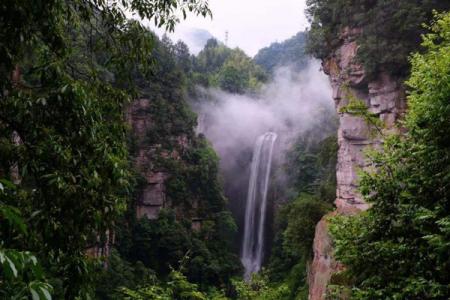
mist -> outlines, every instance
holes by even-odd
[[[240,95],[227,93],[221,90],[213,89],[205,91],[207,100],[197,101],[193,108],[199,115],[199,122],[198,132],[204,134],[211,143],[220,156],[222,168],[226,170],[239,162],[242,151],[251,150],[258,136],[268,131],[276,132],[279,137],[277,144],[277,153],[282,153],[298,136],[316,126],[320,126],[324,118],[334,113],[334,104],[332,100],[330,83],[326,75],[320,71],[320,65],[318,61],[311,61],[305,69],[299,73],[293,72],[288,66],[277,69],[271,81],[264,86],[258,95]]]
[[[278,68],[274,74],[273,79],[262,87],[261,92],[251,95],[244,95],[232,94],[216,89],[201,90],[202,97],[192,102],[193,109],[198,113],[198,133],[206,136],[220,157],[220,167],[224,183],[225,193],[229,200],[230,207],[238,224],[240,234],[242,234],[243,221],[250,173],[250,165],[255,142],[259,136],[269,131],[277,133],[278,137],[274,148],[273,175],[280,186],[284,185],[286,175],[282,166],[287,152],[296,140],[307,135],[310,140],[317,142],[336,132],[332,121],[335,111],[329,79],[321,70],[320,62],[312,59],[301,72],[295,72],[289,67]],[[281,199],[272,199],[276,201],[284,201]]]

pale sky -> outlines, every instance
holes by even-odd
[[[193,16],[188,16],[188,19],[181,22],[175,29],[175,33],[169,35],[175,40],[181,39],[188,44],[192,52],[197,53],[200,49],[193,39],[193,33],[198,29],[206,30],[221,41],[225,41],[225,32],[228,31],[228,47],[239,47],[245,51],[248,55],[253,56],[258,52],[258,50],[269,45],[273,42],[282,41],[305,29],[308,24],[304,12],[306,7],[305,0],[210,0],[209,2],[213,15],[213,19]],[[163,30],[157,30],[158,34],[164,32]]]

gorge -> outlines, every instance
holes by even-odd
[[[450,117],[450,1],[435,0],[290,0],[286,1],[120,0],[56,0],[48,1],[4,1],[0,6],[0,267],[0,299],[239,300],[412,299],[437,300],[450,298]],[[184,41],[171,39],[177,31],[186,33]],[[286,16],[307,9],[295,19]]]

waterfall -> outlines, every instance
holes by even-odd
[[[197,122],[197,126],[195,130],[196,134],[200,134],[200,133],[204,134],[206,130],[206,114],[202,112],[200,112],[199,114],[198,112]]]
[[[267,200],[267,196],[274,143],[277,137],[276,133],[268,132],[259,137],[255,143],[251,165],[251,170],[246,203],[244,235],[242,247],[241,261],[245,269],[245,273],[244,277],[247,281],[250,278],[251,274],[259,271],[261,267],[263,257],[264,235],[264,226],[266,214]]]

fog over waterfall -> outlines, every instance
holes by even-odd
[[[334,104],[332,100],[330,84],[327,77],[320,71],[320,63],[312,60],[302,72],[293,72],[289,66],[277,69],[272,80],[262,87],[260,93],[242,95],[229,93],[215,89],[202,90],[203,99],[194,101],[193,107],[198,114],[198,132],[206,136],[220,156],[221,168],[225,183],[225,190],[230,201],[230,206],[238,223],[241,239],[241,259],[246,270],[246,276],[260,269],[264,254],[262,237],[264,233],[267,199],[260,194],[270,187],[270,182],[264,183],[265,174],[256,174],[252,168],[264,167],[259,173],[267,171],[267,181],[271,177],[269,160],[278,165],[283,163],[285,153],[298,137],[311,130],[323,126],[324,119],[334,114]],[[272,132],[277,138],[270,156],[259,157],[258,146],[264,147],[260,142],[267,132]],[[314,140],[320,140],[330,133],[326,131],[314,130]],[[281,172],[276,168],[272,168],[272,173]],[[259,196],[255,194],[254,188],[258,189]],[[279,174],[278,179],[284,176]],[[266,201],[263,205],[260,201]]]
[[[331,100],[331,88],[327,76],[320,71],[320,64],[316,61],[311,61],[304,71],[299,73],[292,72],[288,67],[279,68],[275,73],[273,80],[264,86],[260,94],[256,95],[242,95],[226,93],[220,90],[211,89],[206,92],[209,101],[202,101],[194,103],[194,108],[199,115],[199,131],[206,136],[220,156],[223,169],[230,169],[236,161],[236,155],[245,149],[252,149],[257,137],[268,131],[276,132],[279,136],[279,150],[285,149],[297,135],[315,126],[320,126],[321,117],[325,111],[334,111],[334,105]]]
[[[274,154],[277,162],[282,162],[284,153],[298,136],[314,128],[321,127],[326,119],[335,114],[334,104],[332,100],[330,83],[326,75],[321,72],[319,61],[311,61],[305,69],[299,73],[294,72],[288,67],[279,68],[275,73],[272,80],[263,87],[261,92],[256,95],[244,95],[232,94],[216,89],[205,90],[205,99],[193,103],[194,109],[198,114],[198,131],[206,136],[220,156],[221,169],[226,178],[225,185],[229,188],[235,185],[241,186],[243,181],[248,183],[252,150],[257,138],[267,131],[271,131],[279,134]],[[315,133],[317,141],[324,138],[329,132],[319,130]],[[246,197],[245,190],[242,195],[241,199]]]

